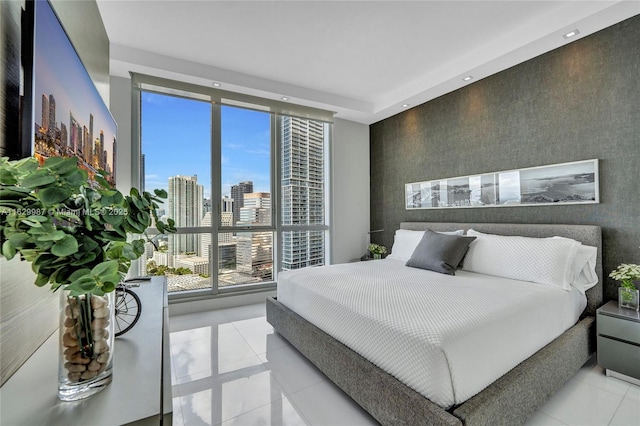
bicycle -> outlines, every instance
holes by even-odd
[[[130,287],[140,287],[140,281],[149,281],[145,276],[140,278],[128,279],[118,284],[115,291],[115,321],[114,325],[115,337],[121,336],[133,328],[138,321],[140,317],[142,309],[142,304],[139,296]]]

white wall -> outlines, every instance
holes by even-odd
[[[365,253],[370,222],[370,201],[369,132],[369,126],[364,124],[340,119],[335,119],[334,124],[331,152],[331,179],[332,195],[330,200],[331,204],[332,236],[332,263],[344,263],[360,257]]]

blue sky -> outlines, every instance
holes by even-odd
[[[211,103],[152,93],[142,92],[142,151],[145,156],[145,189],[150,190],[157,188],[167,188],[169,176],[197,174],[199,184],[204,186],[205,197],[211,197]],[[222,106],[222,195],[229,195],[231,185],[248,180],[254,181],[254,191],[270,192],[270,114],[227,106]]]

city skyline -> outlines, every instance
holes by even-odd
[[[40,123],[34,122],[34,145],[33,149],[34,155],[41,162],[52,156],[79,157],[78,166],[88,172],[90,181],[99,170],[104,170],[107,174],[106,178],[114,187],[116,182],[115,156],[116,152],[116,137],[111,141],[105,140],[104,133],[102,129],[95,133],[93,127],[94,118],[93,114],[89,112],[89,127],[80,124],[71,110],[68,114],[68,127],[63,120],[58,121],[57,104],[54,94],[42,94],[41,99]]]
[[[283,225],[323,225],[325,221],[325,124],[317,121],[279,115],[277,129],[280,149],[281,173],[276,182],[271,183],[271,131],[273,124],[269,113],[228,106],[221,106],[222,121],[220,130],[221,188],[211,192],[212,155],[212,105],[208,102],[142,92],[142,148],[145,189],[166,188],[169,198],[161,208],[165,208],[167,216],[173,218],[179,228],[215,228],[216,221],[223,226],[241,226],[237,231],[214,234],[203,232],[167,236],[162,249],[151,250],[145,258],[153,260],[151,274],[158,270],[167,271],[170,291],[202,289],[212,286],[208,273],[216,269],[218,286],[238,285],[271,281],[274,277],[274,253],[276,238],[282,241],[281,263],[284,270],[324,264],[325,246],[324,230],[287,231],[276,235],[274,231],[251,232],[242,226],[274,226],[272,208],[279,208]],[[272,205],[272,185],[281,187],[281,198],[278,205]],[[217,258],[217,268],[210,268],[213,258]],[[212,192],[220,199],[212,200]]]

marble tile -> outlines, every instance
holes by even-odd
[[[254,370],[258,367],[266,369],[261,360],[255,354],[248,357],[221,363],[218,364],[216,369],[203,370],[191,374],[179,376],[171,383],[175,385],[180,385],[210,377],[213,378],[224,376],[237,371],[250,369]]]
[[[288,342],[274,331],[271,325],[267,323],[257,324],[242,328],[238,330],[239,334],[244,338],[247,343],[253,350],[257,354],[261,354],[267,352],[268,349],[272,350],[280,347],[287,346]]]
[[[323,381],[295,393],[289,395],[289,398],[294,405],[300,409],[303,416],[314,426],[327,426],[346,425],[353,426],[378,425],[378,423],[366,412],[331,382]]]
[[[581,368],[571,380],[579,380],[588,383],[601,389],[622,396],[626,394],[630,384],[622,380],[612,377],[607,377],[603,368],[596,364],[595,356]]]
[[[271,327],[271,332],[273,329],[266,319],[266,316],[258,316],[260,317],[255,317],[247,319],[232,322],[232,323],[236,329],[241,330],[245,328],[249,328],[259,326],[266,326]]]
[[[255,356],[255,352],[251,348],[237,331],[227,333],[219,334],[212,332],[209,336],[187,341],[175,343],[171,342],[171,350],[174,360],[174,364],[177,380],[181,377],[209,370],[216,370],[227,363]]]
[[[533,416],[529,418],[525,424],[525,426],[565,426],[566,424],[542,412],[538,411]]]
[[[612,426],[636,426],[640,425],[640,404],[632,401],[628,399],[623,399],[623,400],[610,423],[608,423]]]
[[[169,324],[170,332],[175,332],[214,325],[219,324],[229,323],[231,322],[223,312],[219,310],[213,311],[193,313],[188,313],[181,315],[174,315],[169,317]]]
[[[237,329],[230,323],[220,323],[222,324],[200,325],[179,331],[170,332],[170,343],[173,344],[181,343],[215,335],[219,335],[232,332],[237,332]]]
[[[560,421],[569,425],[574,425],[587,426],[592,425],[596,426],[607,425],[613,417],[623,397],[601,389],[588,383],[579,380],[575,380],[563,387],[549,400],[538,410]]]
[[[630,386],[626,394],[625,393],[625,398],[640,404],[640,386],[635,386],[637,385],[630,384]]]
[[[269,404],[253,410],[239,416],[226,421],[221,424],[224,426],[245,426],[249,425],[258,426],[300,426],[311,425],[303,417],[300,412],[296,409],[286,397],[281,399],[274,401]]]
[[[258,356],[264,362],[266,367],[270,370],[287,394],[292,394],[327,379],[325,375],[295,349],[288,345],[267,352]]]
[[[269,371],[257,369],[247,375],[246,372],[240,372],[236,375],[231,375],[221,378],[209,378],[187,384],[182,386],[179,395],[185,425],[215,425],[271,403],[284,397],[284,392]]]
[[[230,321],[240,321],[255,318],[262,317],[266,317],[266,305],[264,302],[259,304],[248,305],[232,308],[228,308],[220,310],[219,312],[222,312],[227,316]]]

